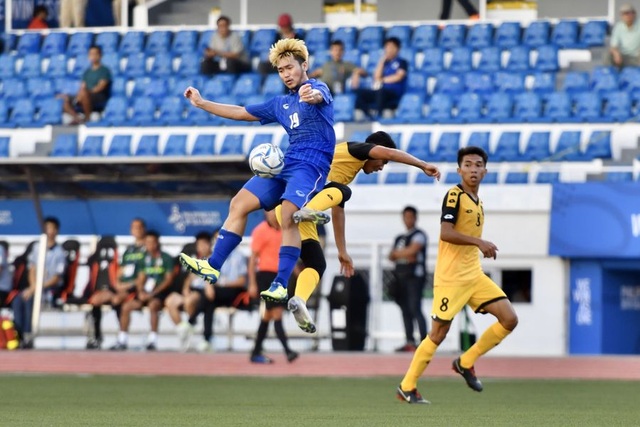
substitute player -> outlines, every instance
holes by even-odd
[[[497,345],[514,330],[518,322],[517,315],[505,294],[482,270],[478,254],[478,249],[487,258],[496,258],[498,249],[494,244],[481,238],[484,219],[483,205],[478,196],[479,186],[486,173],[487,153],[479,147],[469,146],[459,150],[457,160],[461,183],[449,189],[443,200],[440,240],[434,278],[434,297],[432,310],[433,328],[416,350],[410,366],[397,391],[398,398],[408,403],[429,404],[417,390],[417,382],[431,360],[438,346],[445,338],[455,315],[467,304],[476,312],[493,314],[499,320],[486,330],[475,344],[453,362],[453,370],[462,376],[469,387],[479,392],[484,388],[475,375],[474,364],[479,357]]]
[[[295,39],[282,39],[270,48],[269,59],[290,93],[276,97],[264,103],[244,107],[217,103],[203,99],[196,88],[186,88],[185,95],[193,105],[218,116],[236,120],[259,121],[263,124],[279,122],[289,134],[290,144],[285,156],[285,168],[276,178],[252,177],[231,201],[228,216],[224,223],[212,256],[207,260],[197,260],[185,254],[180,255],[181,262],[189,269],[213,284],[218,280],[221,266],[234,248],[241,242],[249,213],[259,209],[271,210],[282,200],[282,241],[279,253],[278,273],[269,289],[260,293],[264,300],[275,302],[285,301],[287,297],[287,282],[300,255],[301,240],[299,230],[293,219],[293,214],[304,206],[314,194],[321,190],[326,181],[334,151],[335,139],[332,98],[329,89],[323,82],[308,79],[308,51],[303,41]],[[328,221],[328,216],[318,213],[313,216],[322,223]]]

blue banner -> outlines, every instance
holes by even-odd
[[[640,186],[636,183],[613,183],[600,182],[596,183],[568,184],[555,184],[553,190],[550,233],[549,254],[566,257],[609,258],[640,258]]]

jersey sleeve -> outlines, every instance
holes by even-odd
[[[323,82],[316,80],[311,82],[312,88],[313,89],[317,89],[321,94],[326,104],[330,104],[333,102],[333,98],[329,89],[327,85]]]
[[[426,246],[427,241],[426,240],[426,234],[421,231],[416,233],[411,237],[410,243],[412,244],[415,243],[419,244],[423,247]]]
[[[441,222],[449,222],[455,224],[458,218],[459,204],[460,191],[454,187],[448,191],[444,198],[442,208]]]
[[[409,67],[408,68],[408,63],[405,59],[401,58],[400,57],[399,64],[399,69],[402,69],[406,71],[404,72],[407,72]]]
[[[248,113],[259,119],[261,124],[273,123],[277,121],[275,110],[276,100],[280,97],[275,97],[265,102],[260,104],[255,104],[246,106],[245,108]]]
[[[369,154],[371,150],[375,147],[375,144],[358,142],[347,142],[347,149],[350,155],[359,160],[364,161],[370,159]]]

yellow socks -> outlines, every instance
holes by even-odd
[[[311,268],[304,268],[297,278],[296,284],[295,295],[301,298],[306,302],[314,291],[316,287],[320,280],[320,276],[316,270]]]
[[[464,353],[460,357],[460,365],[465,368],[471,368],[479,357],[498,345],[503,339],[511,333],[511,331],[507,330],[498,322],[496,322],[487,329],[482,335],[479,340]]]
[[[411,391],[417,387],[417,381],[424,371],[433,357],[434,354],[438,346],[427,336],[420,344],[416,350],[409,368],[400,385],[401,389],[405,391]]]
[[[318,211],[324,211],[332,207],[337,206],[342,202],[343,196],[342,192],[337,188],[333,187],[329,187],[324,189],[314,196],[312,199],[305,207]]]

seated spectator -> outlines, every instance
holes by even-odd
[[[88,55],[91,66],[84,72],[81,86],[75,98],[70,96],[62,95],[65,101],[63,107],[65,112],[71,115],[73,118],[72,124],[79,124],[89,120],[90,116],[93,111],[102,111],[105,107],[110,96],[111,80],[111,73],[109,69],[101,63],[102,51],[99,46],[92,46],[89,50]],[[78,113],[76,107],[81,109],[83,116]]]
[[[47,237],[47,248],[44,267],[44,278],[42,296],[43,302],[51,302],[54,293],[62,287],[66,264],[65,254],[61,246],[57,244],[56,239],[58,235],[60,223],[56,217],[47,217],[44,221],[44,230]],[[12,300],[12,307],[14,314],[14,323],[21,340],[21,348],[28,349],[33,348],[32,326],[32,317],[34,297],[36,289],[36,272],[39,248],[39,242],[34,245],[29,257],[28,265],[29,271],[28,281],[30,286],[22,291]]]
[[[384,53],[377,65],[374,72],[372,89],[357,89],[356,108],[362,110],[370,119],[375,120],[381,115],[384,109],[396,109],[400,100],[406,89],[406,85],[408,65],[407,61],[399,57],[401,43],[399,39],[394,36],[385,40],[384,45]],[[372,109],[376,113],[371,113]]]
[[[620,68],[628,66],[640,66],[640,26],[636,19],[636,10],[631,4],[625,4],[620,7],[621,18],[621,22],[617,22],[614,26],[611,34],[609,54],[605,61],[609,65],[614,65]]]
[[[161,250],[158,233],[154,231],[147,231],[145,238],[145,246],[146,252],[137,265],[136,289],[131,298],[123,304],[120,319],[120,330],[116,344],[111,350],[125,350],[127,346],[131,311],[140,310],[145,306],[149,307],[151,330],[147,341],[146,350],[153,351],[157,349],[157,336],[159,320],[159,312],[163,309],[165,300],[169,294],[174,275],[174,258]]]
[[[222,73],[239,74],[245,72],[250,71],[250,64],[245,46],[238,34],[231,32],[230,28],[231,22],[227,16],[220,16],[217,21],[217,30],[212,36],[208,47],[205,48],[204,57],[201,64],[201,73],[207,75]]]
[[[273,42],[274,43],[282,39],[296,39],[303,40],[303,36],[296,31],[293,26],[293,21],[291,15],[285,13],[280,15],[278,19],[278,25],[279,29]],[[269,60],[264,60],[259,63],[258,70],[262,75],[278,72],[272,65]]]
[[[325,82],[334,95],[343,93],[347,78],[352,77],[352,84],[359,81],[359,76],[366,75],[366,71],[353,63],[348,61],[343,61],[344,51],[344,43],[340,40],[336,40],[331,43],[330,50],[331,59],[323,64],[321,68],[316,69],[309,74],[309,78],[318,78]]]
[[[34,8],[33,15],[32,19],[28,25],[27,29],[31,30],[35,30],[48,29],[49,27],[47,22],[48,16],[48,10],[45,6],[39,5]]]
[[[7,245],[6,247],[6,242],[0,242],[0,308],[4,306],[7,300],[8,296],[12,289],[12,280],[9,267]]]
[[[85,17],[87,2],[86,0],[60,0],[59,24],[61,28],[69,28],[71,27],[80,28],[85,26]]]

